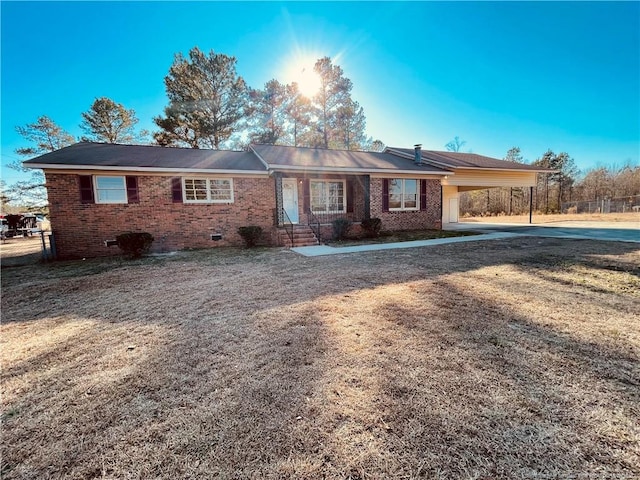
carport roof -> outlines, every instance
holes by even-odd
[[[480,169],[503,170],[515,170],[537,172],[548,172],[552,170],[535,166],[502,160],[471,153],[449,152],[422,150],[421,152],[423,164],[424,163],[447,169]],[[412,158],[415,154],[414,149],[389,147],[384,151],[392,153],[397,153],[408,158]]]

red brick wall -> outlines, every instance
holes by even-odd
[[[371,178],[370,183],[370,216],[380,218],[382,222],[382,229],[387,231],[406,230],[441,229],[441,186],[439,180],[426,180],[427,190],[427,210],[415,211],[402,211],[382,212],[382,179]],[[337,218],[349,218],[353,223],[348,236],[356,237],[363,234],[360,223],[363,218],[364,206],[364,192],[361,182],[354,182],[354,213],[348,213],[329,215],[317,215],[321,223],[321,234],[323,239],[331,239],[333,235],[333,228],[331,221]],[[303,204],[302,188],[299,188],[299,205]],[[301,223],[307,223],[307,215],[301,214],[300,219]]]
[[[383,180],[378,178],[372,178],[370,182],[371,201],[370,202],[370,215],[381,219],[382,223],[382,230],[392,231],[399,230],[439,229],[442,227],[441,220],[441,186],[439,180],[426,180],[427,190],[427,206],[426,210],[416,211],[400,211],[382,212],[382,187]]]
[[[78,175],[45,172],[50,208],[50,218],[55,238],[58,257],[63,259],[114,255],[121,253],[118,247],[104,247],[104,241],[114,239],[116,235],[128,231],[150,232],[154,237],[152,251],[158,252],[189,248],[200,248],[243,245],[243,241],[236,231],[239,226],[258,225],[264,229],[263,244],[274,244],[274,232],[275,186],[273,178],[233,178],[234,204],[192,204],[172,203],[171,176],[138,176],[138,189],[140,202],[136,204],[81,204],[78,181]],[[222,233],[222,240],[213,242],[210,238],[211,233]]]

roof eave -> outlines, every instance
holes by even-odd
[[[438,175],[440,176],[453,175],[455,172],[444,171],[416,170],[384,169],[372,169],[345,167],[319,167],[315,166],[311,167],[301,166],[292,166],[271,164],[268,169],[275,171],[287,171],[298,172],[302,171],[309,172],[334,173],[338,174],[343,173],[379,174],[381,173],[400,174]]]
[[[541,169],[525,169],[511,168],[489,167],[481,167],[459,166],[447,166],[454,170],[458,170],[462,169],[467,170],[480,170],[503,171],[517,172],[532,173],[554,173],[558,172],[557,170]]]
[[[27,168],[54,170],[82,170],[105,171],[122,171],[160,173],[174,173],[179,172],[202,173],[236,174],[255,175],[269,176],[269,172],[265,170],[249,170],[227,169],[203,168],[194,168],[184,167],[180,168],[162,167],[142,167],[120,166],[77,165],[65,164],[39,164],[34,163],[26,165]]]

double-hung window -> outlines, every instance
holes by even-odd
[[[310,180],[310,197],[311,209],[313,212],[328,213],[345,213],[346,193],[345,182],[341,180],[328,181]]]
[[[128,203],[126,182],[124,176],[94,176],[95,188],[95,203]]]
[[[418,181],[415,179],[389,179],[389,210],[419,210],[419,198]]]
[[[190,178],[184,178],[183,183],[184,201],[187,203],[233,203],[233,187],[231,179]]]

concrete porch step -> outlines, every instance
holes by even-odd
[[[320,245],[312,229],[307,226],[301,225],[294,225],[293,230],[293,247]],[[281,243],[286,246],[291,246],[291,239],[288,234],[287,229],[280,227],[279,231]]]

